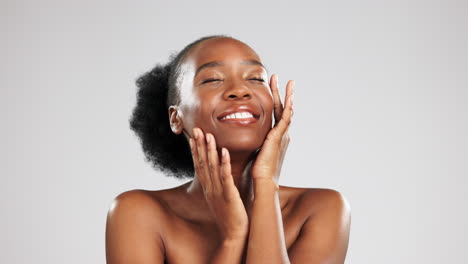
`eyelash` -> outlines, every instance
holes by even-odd
[[[207,79],[203,81],[202,84],[215,81],[221,81],[221,79]]]
[[[253,78],[250,80],[255,80],[260,82],[264,82],[265,80],[262,78]]]
[[[203,81],[202,84],[216,81],[223,81],[220,79],[207,79]],[[261,82],[265,82],[266,81],[262,78],[252,78],[248,80],[253,80]]]

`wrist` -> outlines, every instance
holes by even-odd
[[[265,195],[271,194],[274,195],[278,193],[279,193],[279,185],[275,179],[271,178],[255,178],[254,177],[253,182],[255,197],[261,197]]]
[[[216,251],[213,254],[209,263],[214,264],[223,263],[221,264],[232,263],[241,263],[242,257],[242,252],[244,251],[246,240],[230,239],[224,239],[218,246]]]
[[[230,248],[232,249],[236,248],[243,247],[246,241],[247,237],[247,235],[243,236],[234,238],[224,238],[221,243],[222,247],[226,248]]]
[[[279,190],[279,185],[277,179],[272,177],[255,177],[257,178],[253,178],[253,181],[254,187],[263,188],[270,188]]]
[[[228,244],[232,244],[241,243],[247,239],[249,231],[249,227],[248,226],[244,229],[237,229],[236,231],[232,231],[227,233],[222,234],[221,236],[223,243],[224,241]]]

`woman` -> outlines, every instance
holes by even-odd
[[[190,177],[194,180],[174,188],[156,191],[135,190],[122,193],[114,201],[109,211],[106,230],[106,245],[107,263],[237,263],[343,263],[347,252],[350,223],[350,210],[346,201],[338,191],[327,189],[296,188],[278,185],[282,162],[289,142],[288,129],[292,114],[294,81],[287,82],[284,107],[279,95],[277,75],[272,75],[267,84],[267,73],[258,55],[245,43],[227,36],[208,36],[189,44],[166,65],[159,65],[138,79],[138,101],[130,122],[132,128],[140,138],[147,158],[158,168],[177,177]]]

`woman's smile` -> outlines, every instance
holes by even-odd
[[[222,123],[233,125],[249,125],[255,123],[259,119],[260,115],[257,110],[252,107],[248,105],[238,105],[225,110],[222,114],[216,118]]]

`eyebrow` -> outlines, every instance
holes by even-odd
[[[195,76],[202,70],[205,68],[210,67],[216,67],[223,66],[226,64],[220,61],[213,61],[211,62],[205,63],[198,67],[195,73]],[[262,67],[268,72],[265,66],[260,62],[256,60],[244,60],[239,64],[248,65],[257,65]]]

